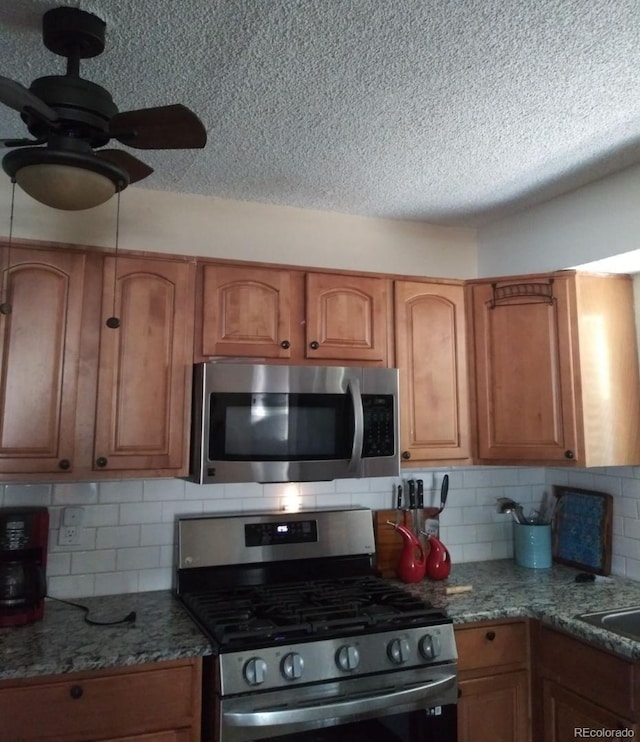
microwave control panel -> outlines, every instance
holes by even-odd
[[[395,452],[394,417],[394,403],[392,395],[374,395],[362,394],[364,423],[363,457],[393,456]]]

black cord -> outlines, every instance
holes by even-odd
[[[136,612],[132,611],[122,619],[111,621],[96,621],[89,618],[88,616],[90,609],[86,606],[70,601],[57,598],[47,595],[46,598],[83,610],[85,614],[84,619],[85,622],[91,625],[102,626],[110,626],[122,624],[133,623],[136,621]]]

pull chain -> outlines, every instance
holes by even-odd
[[[116,315],[116,298],[117,278],[118,258],[119,236],[120,210],[120,198],[121,192],[118,190],[117,197],[116,232],[115,239],[114,271],[113,284],[113,315],[106,320],[106,326],[111,329],[116,329],[120,327],[120,320]]]
[[[15,194],[16,182],[15,178],[12,178],[12,190],[10,216],[9,231],[9,236],[7,250],[7,262],[5,288],[5,300],[0,305],[0,314],[7,315],[11,313],[12,309],[11,303],[7,300],[9,291],[9,282],[10,278],[9,273],[11,266],[11,255],[13,228],[14,216]]]

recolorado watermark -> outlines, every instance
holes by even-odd
[[[599,729],[584,727],[574,728],[574,738],[596,738],[607,739],[630,738],[635,738],[635,730],[630,728],[620,729]]]

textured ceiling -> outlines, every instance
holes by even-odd
[[[156,169],[139,187],[377,216],[415,219],[444,224],[479,225],[640,161],[640,0],[246,0],[81,0],[65,3],[97,14],[107,22],[106,52],[81,64],[81,75],[108,88],[120,110],[182,102],[192,108],[205,123],[209,140],[205,150],[178,152],[130,151]],[[2,0],[0,7],[0,73],[28,86],[35,77],[64,73],[65,61],[42,47],[40,21],[43,11],[64,3],[39,0]],[[0,138],[26,134],[17,113],[0,105]]]

